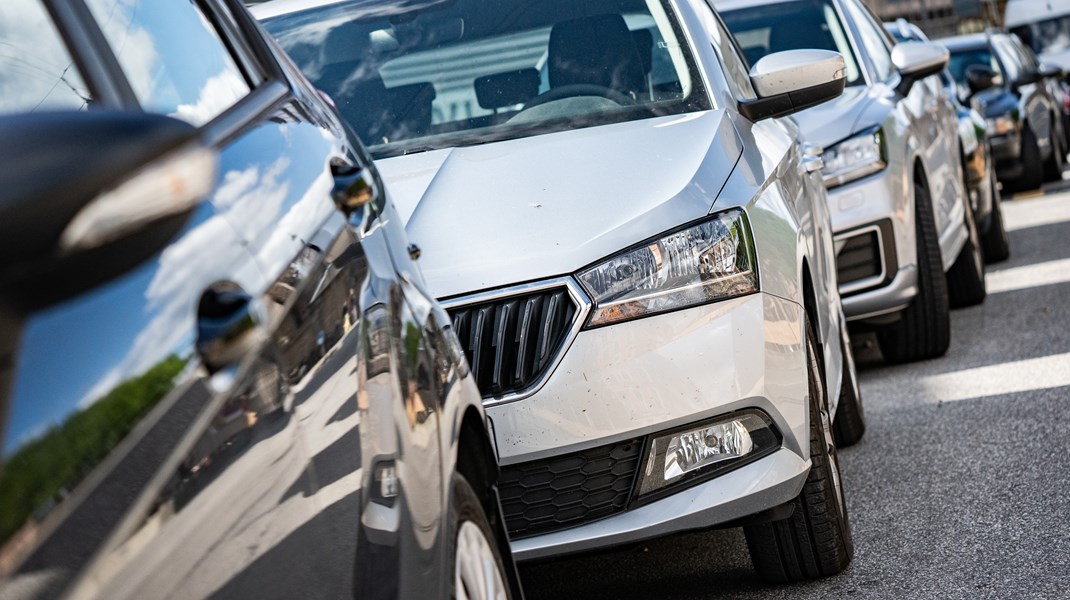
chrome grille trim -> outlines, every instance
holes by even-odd
[[[564,288],[575,307],[575,313],[562,342],[553,354],[543,371],[534,381],[521,390],[495,395],[484,395],[483,400],[484,406],[489,407],[513,402],[527,398],[538,392],[554,372],[585,323],[591,308],[590,300],[580,287],[571,277],[565,276],[542,281],[517,285],[464,296],[440,300],[441,305],[449,312],[467,306],[481,304],[558,288]],[[521,307],[522,317],[529,325],[523,331],[530,331],[530,320],[534,318],[533,309],[530,302]],[[494,323],[486,323],[487,318],[492,316],[481,310],[476,316],[480,327],[494,327]],[[547,344],[549,322],[540,324],[544,329],[540,338],[540,344]],[[494,372],[500,373],[502,355],[496,354]],[[540,354],[547,349],[543,346],[535,350]],[[526,345],[521,343],[521,352],[526,352]],[[499,328],[498,335],[503,335],[505,331]],[[483,357],[473,357],[475,362]],[[467,346],[462,340],[462,346]]]

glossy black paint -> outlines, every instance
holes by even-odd
[[[154,234],[159,247],[109,278],[45,307],[16,299],[35,297],[36,284],[0,290],[0,596],[134,598],[170,597],[448,598],[453,579],[449,511],[451,477],[461,472],[480,496],[506,560],[506,574],[514,575],[496,492],[497,467],[477,390],[445,313],[426,292],[403,229],[364,150],[329,107],[236,1],[208,0],[179,5],[202,10],[251,90],[197,128],[199,141],[218,152],[219,171],[213,192],[168,230]],[[101,108],[137,110],[135,90],[83,0],[46,3]],[[129,30],[131,40],[142,38],[181,50],[182,31]],[[159,0],[125,0],[115,10],[140,10],[148,24]],[[338,198],[365,198],[339,211]],[[211,95],[211,82],[199,81],[202,96]]]

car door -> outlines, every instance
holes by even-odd
[[[332,199],[358,182],[365,158],[310,90],[293,84],[265,46],[241,35],[257,29],[237,5],[173,0],[90,0],[50,5],[70,46],[89,69],[90,89],[117,89],[115,96],[145,110],[172,115],[200,126],[203,141],[218,151],[220,168],[214,191],[157,254],[109,282],[56,305],[12,315],[5,311],[4,343],[17,356],[8,392],[0,491],[5,525],[0,553],[0,585],[36,596],[68,590],[76,597],[337,596],[352,594],[360,562],[356,556],[362,487],[371,476],[360,428],[362,407],[380,406],[389,413],[404,411],[398,370],[405,348],[399,341],[403,299],[378,215],[383,205],[372,202],[341,215]],[[427,548],[411,543],[413,559],[432,565]],[[404,517],[391,528],[394,536],[408,536]],[[368,362],[375,364],[374,378],[365,377]]]

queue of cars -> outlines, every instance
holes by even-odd
[[[950,340],[948,308],[984,300],[983,262],[999,203],[983,134],[967,153],[943,47],[922,40],[895,44],[860,0],[550,0],[276,0],[247,9],[236,0],[9,0],[0,7],[0,153],[3,157],[0,241],[0,597],[196,597],[521,598],[515,560],[544,559],[694,529],[742,525],[757,574],[772,582],[795,581],[837,574],[851,562],[853,546],[837,449],[860,441],[866,422],[847,328],[875,331],[886,359],[903,362],[942,355]]]

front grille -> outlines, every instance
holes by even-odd
[[[485,398],[520,391],[538,380],[545,372],[567,339],[578,309],[567,289],[563,287],[556,287],[448,309],[454,328],[463,347],[479,388]]]
[[[880,251],[879,235],[876,230],[871,230],[864,233],[847,238],[837,256],[837,264],[838,280],[841,285],[882,275],[883,258]]]
[[[503,466],[499,482],[499,489],[505,520],[511,537],[516,539],[582,524],[623,511],[627,506],[636,479],[643,444],[641,440],[633,440],[542,460]]]

